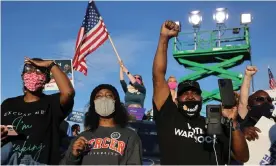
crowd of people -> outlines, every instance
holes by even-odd
[[[72,110],[74,103],[75,90],[67,76],[53,61],[36,58],[26,58],[22,74],[22,79],[24,84],[23,95],[4,100],[1,106],[1,165],[16,165],[20,164],[31,165],[41,164],[54,165],[60,164],[65,165],[141,165],[143,156],[142,143],[140,138],[136,131],[129,127],[129,117],[127,109],[130,107],[143,108],[146,95],[146,89],[141,75],[131,74],[122,62],[120,62],[120,82],[125,94],[124,103],[122,103],[117,89],[109,84],[101,84],[94,88],[91,93],[88,111],[85,115],[84,126],[85,130],[80,133],[80,125],[73,125],[71,129],[73,134],[68,146],[61,152],[61,141],[63,137],[59,131],[59,127]],[[236,105],[231,108],[222,108],[222,116],[226,119],[231,120],[232,127],[225,123],[221,124],[223,129],[223,134],[217,136],[209,135],[206,130],[206,118],[200,115],[202,108],[202,91],[198,82],[189,80],[178,83],[174,75],[166,79],[167,59],[167,52],[169,40],[178,35],[179,27],[174,21],[165,21],[161,28],[158,45],[153,64],[153,98],[152,98],[154,117],[157,129],[158,140],[160,149],[161,165],[219,165],[232,163],[241,165],[249,160],[250,156],[247,140],[252,141],[257,140],[260,130],[254,126],[262,116],[276,121],[272,114],[273,107],[271,97],[262,89],[249,96],[250,82],[257,69],[253,66],[248,66],[245,71],[245,76],[239,93],[236,92]],[[50,72],[53,76],[59,89],[59,93],[48,95],[43,94],[43,88],[50,80]],[[125,73],[130,81],[128,85],[124,79]],[[13,126],[15,133],[11,132],[9,125]]]

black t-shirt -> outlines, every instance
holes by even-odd
[[[153,105],[156,123],[157,127],[157,131],[159,140],[161,156],[161,165],[211,165],[216,164],[216,160],[215,155],[213,148],[213,137],[205,135],[206,131],[205,118],[201,116],[197,118],[190,119],[182,115],[178,110],[176,104],[172,100],[171,94],[169,95],[166,101],[159,111],[157,111],[154,101]],[[216,151],[219,164],[227,164],[229,142],[229,138],[225,135],[217,136],[217,140],[215,146]]]
[[[65,107],[61,108],[60,103],[60,93],[50,95],[43,95],[39,101],[27,103],[24,100],[24,96],[20,96],[13,98],[6,99],[1,106],[1,125],[13,125],[15,130],[18,132],[19,136],[9,138],[13,145],[13,151],[18,152],[20,160],[24,155],[31,155],[34,160],[41,163],[55,165],[59,163],[60,157],[60,153],[59,149],[60,143],[60,134],[59,127],[64,118],[69,114],[72,109],[74,103],[72,99]]]

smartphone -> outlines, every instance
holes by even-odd
[[[179,27],[179,32],[181,32],[181,25],[180,21],[175,21],[175,22]]]
[[[219,88],[221,99],[221,100],[223,107],[227,108],[231,108],[236,105],[236,101],[233,88],[232,80],[230,79],[219,79],[218,82]]]
[[[206,112],[207,116],[206,120],[207,126],[207,134],[211,136],[214,135],[218,135],[222,134],[222,126],[221,121],[222,117],[221,110],[221,105],[207,105],[206,108]]]
[[[8,130],[8,136],[16,136],[19,134],[13,129],[15,128],[11,125],[8,125],[6,126]]]

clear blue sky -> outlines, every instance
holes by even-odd
[[[213,10],[218,7],[227,7],[230,15],[227,25],[229,27],[239,26],[240,20],[240,13],[245,12],[251,12],[255,19],[251,25],[251,35],[253,64],[258,66],[259,71],[255,77],[255,89],[268,89],[268,80],[267,67],[269,64],[273,72],[276,77],[275,33],[276,25],[274,17],[276,14],[276,2],[95,2],[100,11],[108,30],[109,31],[119,53],[130,72],[137,73],[142,75],[147,89],[147,97],[145,103],[147,109],[151,109],[152,89],[152,80],[151,69],[159,35],[160,26],[166,19],[179,20],[182,22],[182,31],[192,31],[191,26],[187,23],[188,12],[197,9],[202,11],[203,15],[203,20],[202,29],[208,30],[215,27],[212,17]],[[1,87],[1,101],[7,98],[22,95],[22,88],[21,73],[23,64],[24,56],[45,58],[50,59],[56,59],[73,58],[73,53],[75,40],[86,10],[87,2],[84,1],[80,2],[2,2],[2,8],[1,12],[2,16],[2,36],[1,69],[2,73],[1,78],[2,82]],[[108,83],[114,85],[118,90],[123,101],[124,94],[119,83],[119,66],[116,61],[116,57],[109,42],[107,42],[95,52],[89,55],[88,62],[89,60],[88,77],[83,76],[81,73],[75,72],[75,85],[76,93],[74,110],[82,111],[89,100],[90,94],[93,88],[100,83]],[[179,78],[190,72],[178,64],[172,56],[172,48],[170,47],[168,53],[168,65],[167,76],[173,75]],[[208,90],[216,89],[217,83],[215,78],[211,78],[200,81],[202,88]],[[245,66],[248,62],[234,69],[243,73]]]

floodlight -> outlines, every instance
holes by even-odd
[[[202,21],[202,17],[200,13],[200,11],[196,10],[197,11],[193,11],[189,13],[189,23],[196,27],[199,26],[200,26],[200,25]]]
[[[246,25],[251,23],[252,22],[252,18],[251,14],[247,13],[243,13],[245,14],[241,14],[241,24]]]
[[[228,15],[227,8],[217,8],[214,14],[213,15],[213,19],[218,23],[216,24],[221,24],[226,23],[224,22],[228,19]]]

